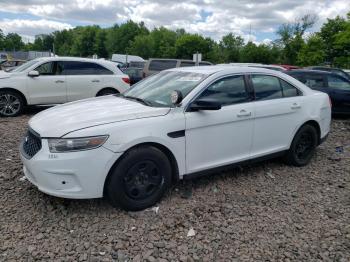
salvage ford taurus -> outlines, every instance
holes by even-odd
[[[167,70],[143,80],[121,95],[113,95],[74,102],[51,108],[36,115],[29,122],[29,129],[21,145],[21,158],[23,162],[25,176],[40,190],[51,195],[67,198],[98,198],[106,195],[114,205],[118,205],[127,210],[140,210],[153,205],[158,201],[173,182],[186,176],[251,160],[275,156],[283,156],[288,165],[303,166],[309,162],[316,148],[327,136],[330,129],[331,111],[328,95],[310,89],[290,76],[271,70],[255,68],[209,66],[207,67],[192,67]]]

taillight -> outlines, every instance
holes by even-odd
[[[130,80],[129,77],[123,77],[122,79],[125,83],[130,84]]]
[[[332,102],[330,96],[329,98],[329,104],[332,109]]]

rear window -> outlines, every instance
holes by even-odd
[[[175,60],[153,60],[150,62],[149,69],[151,71],[160,71],[176,67],[177,61]]]

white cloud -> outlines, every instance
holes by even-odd
[[[262,42],[264,38],[258,35],[273,33],[280,24],[293,21],[305,14],[317,14],[319,19],[314,28],[317,30],[327,18],[333,18],[337,15],[345,15],[350,9],[349,0],[322,1],[318,0],[251,0],[247,1],[239,0],[180,0],[176,1],[170,0],[63,0],[59,1],[49,0],[1,0],[0,7],[8,12],[17,13],[18,17],[12,25],[12,30],[29,35],[56,30],[62,27],[66,28],[71,25],[66,21],[77,24],[99,24],[110,25],[132,19],[136,21],[144,21],[149,28],[163,26],[173,29],[181,27],[188,31],[219,39],[225,34],[232,32],[250,39],[249,33],[251,28],[253,32]],[[32,15],[46,22],[47,28],[43,27],[41,22],[20,19],[22,13]],[[11,22],[3,20],[0,25],[2,29],[3,25]],[[23,23],[28,25],[27,29],[23,31]]]

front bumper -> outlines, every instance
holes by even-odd
[[[98,198],[103,196],[104,184],[109,171],[121,153],[115,153],[103,147],[103,146],[96,149],[83,151],[64,153],[50,153],[47,140],[43,138],[42,143],[42,147],[40,151],[29,160],[21,152],[21,159],[23,163],[23,171],[28,180],[33,184],[41,191],[47,194],[59,197],[79,199],[94,198]]]

